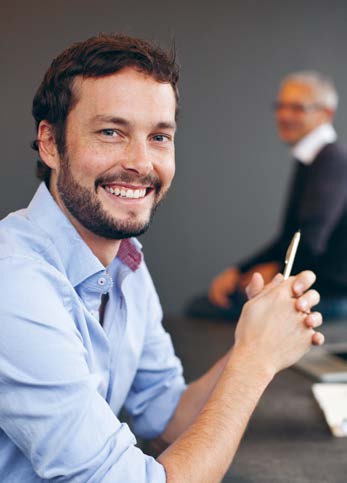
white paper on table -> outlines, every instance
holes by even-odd
[[[339,383],[317,383],[312,386],[313,394],[324,414],[327,422],[334,436],[341,437],[347,436],[347,384]]]

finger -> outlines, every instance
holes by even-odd
[[[296,276],[294,278],[292,287],[294,295],[298,296],[302,295],[305,291],[309,289],[310,287],[315,282],[316,278],[315,274],[311,271],[307,270],[300,273]]]
[[[313,345],[317,345],[319,346],[324,344],[325,338],[323,334],[319,332],[315,332],[312,337],[312,343]]]
[[[277,286],[284,281],[284,278],[282,274],[281,273],[277,273],[270,282],[265,285],[265,290],[267,291]]]
[[[262,290],[255,295],[253,295],[253,299],[256,296],[262,297],[267,295],[269,292],[277,287],[282,283],[283,283],[284,279],[283,275],[279,273],[268,283],[266,285],[264,281],[264,286]],[[289,292],[289,290],[291,291],[291,288],[287,291]]]
[[[253,273],[253,274],[250,282],[245,289],[248,299],[250,299],[254,297],[263,290],[264,286],[264,282],[263,278],[261,274],[257,272]]]
[[[322,314],[318,312],[315,312],[311,313],[306,317],[304,322],[308,328],[316,328],[322,325],[323,321]]]
[[[222,308],[229,309],[231,305],[230,301],[228,297],[222,297],[218,298],[216,305]]]
[[[311,289],[303,295],[296,300],[296,309],[303,312],[309,312],[313,306],[318,304],[320,300],[320,294],[316,291],[317,290]]]
[[[228,308],[230,305],[230,301],[228,296],[214,291],[210,291],[208,297],[211,303],[219,307],[224,308]]]

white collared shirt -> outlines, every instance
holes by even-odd
[[[306,165],[308,165],[312,163],[316,157],[319,151],[326,145],[335,142],[337,138],[336,132],[333,126],[328,123],[326,123],[319,126],[308,134],[303,138],[292,148],[291,153],[293,157],[301,162]]]

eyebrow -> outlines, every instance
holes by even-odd
[[[104,115],[97,115],[91,119],[93,120],[91,121],[98,122],[103,122],[115,124],[124,126],[125,127],[129,127],[131,123],[127,120],[121,117],[110,116]],[[175,122],[167,122],[163,121],[158,123],[157,123],[155,127],[157,129],[171,129],[176,130],[177,126]]]

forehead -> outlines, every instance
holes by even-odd
[[[125,68],[119,72],[104,77],[92,78],[77,77],[74,81],[73,88],[77,101],[71,111],[76,115],[90,116],[111,115],[129,118],[158,118],[160,122],[171,122],[175,120],[176,102],[175,95],[171,84],[167,83],[159,82],[149,75],[138,71],[133,68]]]
[[[278,98],[284,101],[289,102],[296,102],[298,103],[311,102],[316,100],[317,96],[315,89],[311,85],[299,82],[287,81],[281,88],[278,95]]]

